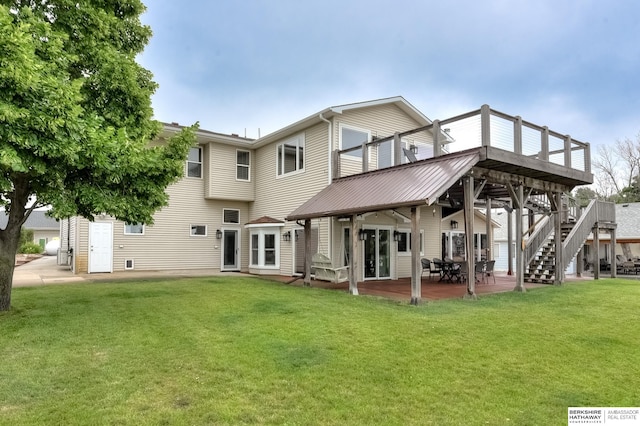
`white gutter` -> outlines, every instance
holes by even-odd
[[[328,124],[328,180],[327,185],[330,185],[332,181],[332,156],[333,136],[332,125],[331,121],[325,118],[322,112],[318,115],[320,119]],[[327,258],[332,259],[331,255],[332,235],[332,229],[333,219],[328,217],[328,230],[329,236],[327,244]]]

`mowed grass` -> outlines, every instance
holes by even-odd
[[[355,297],[336,291],[292,287],[255,278],[216,277],[165,281],[71,285],[13,289],[13,310],[0,314],[0,425],[56,424],[127,425],[237,424],[452,425],[566,425],[568,406],[640,406],[640,283],[621,279],[576,283],[530,291],[486,296],[476,301],[451,300],[427,303],[417,307],[372,297]]]

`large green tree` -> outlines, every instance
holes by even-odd
[[[0,310],[10,309],[13,270],[22,225],[33,209],[50,204],[52,215],[61,218],[79,214],[91,220],[94,214],[105,213],[128,222],[153,223],[153,212],[167,204],[166,187],[181,176],[188,148],[195,143],[194,125],[159,146],[149,147],[149,142],[157,137],[162,126],[152,119],[151,96],[156,88],[150,72],[136,63],[135,58],[143,49],[152,34],[150,28],[141,24],[139,17],[146,7],[138,0],[0,0],[0,201],[8,215],[8,225],[0,233]]]

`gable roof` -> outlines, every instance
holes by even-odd
[[[418,122],[420,126],[431,124],[431,120],[401,96],[397,96],[381,99],[334,106],[325,109],[309,116],[305,118],[256,140],[254,144],[254,149],[300,131],[314,125],[322,122],[336,115],[338,115],[350,110],[366,108],[382,105],[394,104],[412,118]]]
[[[296,220],[332,216],[350,215],[393,208],[415,206],[423,204],[430,205],[436,202],[441,195],[481,160],[481,147],[441,157],[437,157],[396,167],[388,168],[337,179],[291,213],[285,220]]]
[[[34,210],[30,215],[23,226],[23,228],[27,229],[40,230],[59,230],[59,225],[58,221],[54,218],[46,216],[46,211],[38,210]],[[5,229],[7,225],[8,221],[8,216],[5,211],[0,211],[0,228]]]

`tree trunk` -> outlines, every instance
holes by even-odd
[[[8,256],[3,249],[0,255],[0,311],[6,311],[10,309],[11,303],[11,296],[12,284],[15,261],[15,254],[12,256]]]
[[[10,309],[13,274],[15,267],[15,259],[19,244],[21,228],[24,222],[31,212],[33,207],[27,209],[26,205],[29,198],[30,190],[29,181],[25,175],[14,175],[12,179],[14,187],[14,191],[9,195],[10,202],[11,200],[7,224],[4,230],[0,230],[0,311],[6,311]]]
[[[10,229],[8,224],[6,229],[2,233],[0,240],[0,311],[6,311],[10,309],[11,303],[11,297],[12,285],[16,254],[18,247],[20,232],[20,226],[17,230]]]

